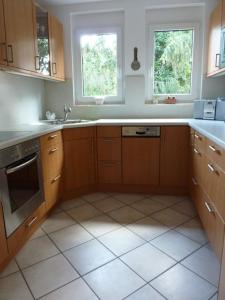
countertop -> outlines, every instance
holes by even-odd
[[[10,128],[4,131],[9,131],[13,130],[18,131],[26,131],[28,132],[20,137],[8,140],[0,143],[0,150],[20,143],[30,139],[36,138],[49,133],[66,128],[72,128],[94,126],[105,126],[116,125],[139,126],[156,125],[160,126],[167,125],[188,125],[194,129],[198,131],[225,149],[225,123],[221,121],[215,121],[188,119],[99,119],[99,120],[80,123],[73,124],[59,125],[54,125],[46,124],[42,122],[34,124],[26,124],[18,126],[15,128]]]

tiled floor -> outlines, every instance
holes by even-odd
[[[13,300],[17,299],[26,300],[38,299],[49,300],[89,300],[93,299],[114,300],[120,299],[137,300],[202,300],[217,299],[217,289],[219,277],[219,263],[210,247],[192,204],[186,197],[157,196],[124,194],[111,194],[97,193],[75,199],[64,203],[54,210],[52,214],[26,244],[6,269],[0,275],[0,300]]]

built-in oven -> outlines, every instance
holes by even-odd
[[[32,213],[44,200],[42,182],[42,178],[40,158],[40,148],[38,139],[35,139],[4,149],[0,151],[0,201],[2,202],[5,224],[7,237],[11,235]]]

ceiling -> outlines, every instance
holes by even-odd
[[[91,2],[102,1],[106,1],[104,0],[40,0],[37,2],[47,5],[64,5],[69,4],[84,3]]]

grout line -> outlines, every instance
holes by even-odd
[[[166,297],[153,287],[149,284],[147,284],[139,288],[127,296],[123,298],[122,299],[122,300],[126,300],[127,299],[131,296],[138,292],[139,291],[143,288],[147,286],[148,286],[153,289],[161,296],[166,300],[168,300]]]

